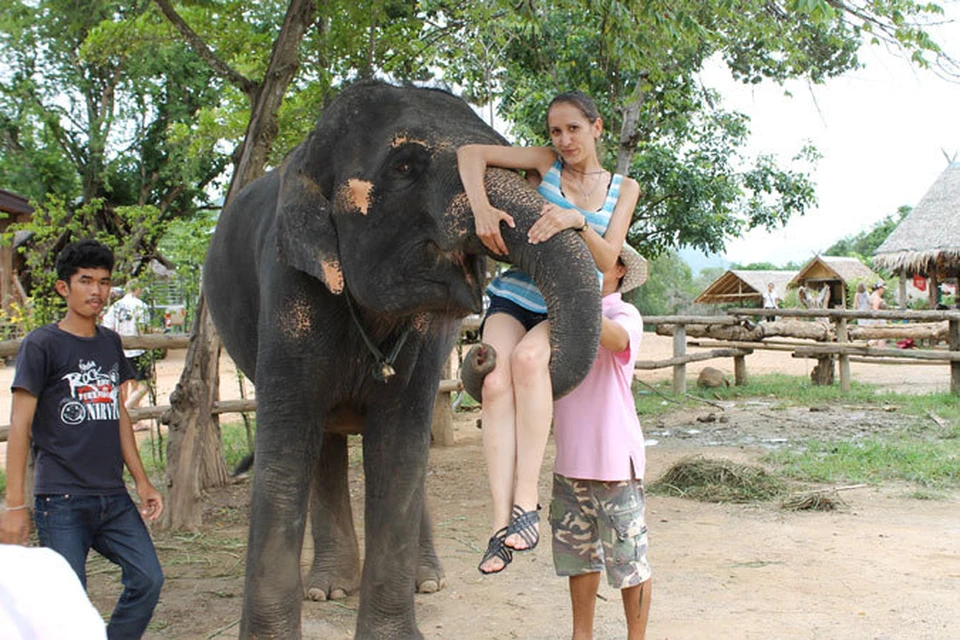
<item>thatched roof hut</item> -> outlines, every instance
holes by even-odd
[[[777,292],[782,296],[789,282],[798,273],[794,271],[772,271],[728,270],[712,283],[695,299],[695,303],[716,304],[726,304],[730,303],[747,304],[755,303],[758,307],[762,302],[762,294],[767,288],[768,283],[773,282]]]
[[[902,279],[914,275],[931,278],[931,295],[936,296],[937,283],[960,276],[960,162],[952,161],[917,204],[874,253],[873,264],[897,273]]]
[[[830,307],[846,307],[846,289],[858,281],[875,282],[881,278],[858,259],[853,257],[823,256],[816,256],[802,268],[788,284],[790,288],[802,286],[816,290],[820,289],[825,285],[830,286]]]

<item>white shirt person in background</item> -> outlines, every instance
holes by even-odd
[[[112,329],[122,336],[140,336],[149,319],[149,306],[140,299],[142,288],[136,281],[130,281],[125,288],[125,295],[109,307],[104,314],[102,322],[103,326]],[[128,409],[136,407],[147,392],[147,386],[139,384],[151,378],[152,368],[148,354],[142,349],[124,349],[124,353],[135,373],[135,378],[130,384],[129,399],[126,404]]]
[[[764,309],[777,309],[782,299],[777,292],[774,283],[771,282],[767,284],[767,289],[762,294],[762,305]],[[775,320],[775,316],[770,315],[765,317],[767,321],[771,322]]]

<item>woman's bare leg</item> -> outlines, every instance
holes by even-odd
[[[496,349],[497,359],[496,367],[484,379],[482,391],[482,440],[493,509],[491,534],[508,525],[513,502],[517,452],[516,417],[513,384],[510,365],[512,352],[525,335],[524,327],[512,316],[502,313],[496,313],[486,318],[482,340]],[[492,557],[480,567],[484,572],[495,572],[502,568],[503,562],[499,557]]]
[[[516,427],[516,483],[513,501],[525,511],[535,510],[538,503],[538,487],[541,468],[552,420],[553,403],[551,379],[549,373],[550,347],[549,338],[550,334],[549,323],[544,321],[527,332],[513,350],[511,361],[513,384]],[[517,534],[508,536],[505,544],[520,551],[530,546]]]

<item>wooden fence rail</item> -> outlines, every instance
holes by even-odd
[[[841,390],[849,391],[851,382],[850,362],[863,362],[901,364],[911,361],[948,364],[951,372],[950,390],[955,395],[960,395],[960,310],[917,311],[909,310],[875,310],[864,311],[844,309],[777,309],[775,315],[782,318],[827,319],[835,324],[836,342],[818,343],[801,343],[790,341],[699,340],[690,342],[690,346],[711,347],[714,351],[691,355],[701,356],[695,360],[686,354],[686,325],[732,325],[744,322],[744,317],[770,316],[770,309],[736,308],[727,310],[727,316],[650,316],[643,318],[646,325],[673,325],[674,358],[654,362],[644,361],[641,368],[648,369],[672,366],[674,370],[674,393],[681,396],[686,390],[685,364],[692,361],[728,356],[723,349],[739,349],[749,353],[733,355],[737,385],[746,380],[745,357],[755,349],[790,351],[794,357],[817,358],[821,372],[828,372],[822,379],[832,379],[833,361],[837,360],[839,364]],[[931,323],[947,321],[947,349],[906,350],[881,348],[851,343],[849,336],[848,321],[853,319],[880,319],[898,321],[913,321]],[[896,339],[908,335],[897,335],[897,329],[911,326],[893,324],[884,327],[884,338]]]

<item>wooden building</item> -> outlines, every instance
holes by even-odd
[[[811,261],[804,265],[787,286],[791,288],[802,286],[818,292],[827,284],[830,288],[829,307],[846,308],[846,304],[848,287],[855,287],[857,282],[864,282],[869,290],[870,285],[882,279],[866,265],[855,257],[815,256]]]
[[[0,243],[0,303],[3,309],[8,309],[13,300],[24,302],[16,270],[18,262],[13,242]],[[9,226],[14,223],[29,221],[33,210],[26,199],[13,193],[0,189],[0,210],[3,214],[0,218],[0,233],[6,233]]]
[[[728,270],[712,283],[695,299],[695,303],[712,304],[729,304],[733,303],[744,306],[762,306],[762,293],[766,290],[769,283],[773,283],[776,291],[781,298],[785,295],[787,285],[798,272],[794,271],[774,271]]]
[[[906,298],[906,280],[912,278],[929,279],[928,287],[930,308],[934,308],[937,303],[940,283],[952,281],[960,287],[960,180],[960,163],[954,158],[918,203],[874,253],[873,264],[897,274],[900,280],[900,300],[902,306]]]

